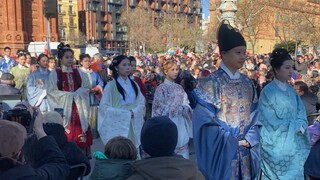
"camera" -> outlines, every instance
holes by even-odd
[[[30,112],[29,112],[26,106],[22,104],[20,104],[18,105],[12,109],[9,110],[5,112],[3,112],[3,117],[1,117],[5,120],[13,121],[18,123],[22,125],[26,128],[28,134],[34,133],[33,132],[33,127],[34,121],[37,115],[37,113],[35,110],[32,116]]]

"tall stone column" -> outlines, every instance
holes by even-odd
[[[24,49],[25,47],[26,36],[26,32],[23,31],[22,6],[22,0],[1,0],[0,5],[0,30],[1,28],[0,35],[0,45],[1,51],[6,46],[8,46],[12,48],[12,53],[15,53],[17,49]]]
[[[219,8],[218,8],[220,11],[222,15],[221,17],[221,21],[224,20],[228,20],[233,27],[235,24],[235,18],[236,18],[235,14],[237,11],[237,5],[236,7],[237,0],[221,0],[221,4]]]

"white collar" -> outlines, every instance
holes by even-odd
[[[226,66],[223,62],[224,61],[221,61],[220,66],[221,69],[225,71],[228,75],[230,79],[239,79],[240,77],[240,73],[238,69],[233,75],[232,73]]]
[[[91,73],[93,71],[89,68],[90,69],[85,69],[83,66],[79,68],[81,69],[81,70],[86,73]]]
[[[23,66],[20,64],[18,64],[18,68],[21,69],[27,69],[27,67]]]
[[[287,89],[287,83],[282,82],[275,78],[274,77],[274,81],[279,88],[283,91],[286,91]]]
[[[62,68],[62,72],[73,72],[73,70],[71,66],[69,67],[68,67],[64,65],[63,64],[61,70]]]
[[[165,77],[164,83],[167,84],[173,84],[175,82],[172,82],[166,78]]]
[[[8,63],[9,63],[10,59],[10,57],[6,56],[4,56],[5,62]]]

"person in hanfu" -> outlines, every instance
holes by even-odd
[[[17,66],[17,62],[12,58],[11,57],[11,48],[9,47],[5,47],[4,50],[4,57],[2,58],[0,58],[0,72],[5,73],[9,73],[13,67]]]
[[[14,77],[15,87],[20,90],[22,96],[22,100],[25,100],[26,98],[26,90],[27,80],[30,73],[31,72],[29,68],[27,67],[26,66],[26,53],[23,51],[19,51],[17,55],[17,57],[18,65],[12,68],[10,72]]]
[[[226,21],[222,21],[218,31],[218,43],[222,60],[219,69],[212,73],[204,79],[200,81],[193,93],[197,103],[193,113],[193,134],[196,157],[199,169],[207,180],[231,180],[254,179],[258,176],[260,169],[260,141],[259,130],[260,126],[257,120],[257,113],[256,109],[258,100],[253,83],[249,77],[240,73],[239,70],[243,65],[246,59],[246,43],[242,35]]]
[[[88,76],[91,85],[90,90],[89,98],[90,102],[89,121],[89,123],[91,127],[93,138],[98,138],[99,136],[97,129],[97,123],[98,109],[101,98],[104,85],[103,81],[97,72],[93,71],[90,67],[90,61],[91,57],[87,54],[82,54],[81,53],[79,62],[80,60],[81,67],[79,68],[80,72],[81,72]]]
[[[50,71],[48,69],[48,56],[45,54],[40,54],[37,59],[37,62],[39,66],[35,71],[31,72],[28,78],[27,83],[27,99],[29,103],[31,106],[35,106],[40,108],[41,112],[44,112],[49,111],[49,105],[47,99],[47,86],[49,78]]]
[[[288,84],[292,76],[294,62],[286,49],[279,48],[274,49],[270,57],[270,63],[275,76],[274,80],[264,87],[261,93],[259,101],[259,116],[258,120],[262,123],[261,134],[261,167],[262,171],[261,178],[262,180],[287,179],[304,179],[304,164],[308,157],[310,150],[308,128],[308,124],[305,107],[301,99],[292,86]]]
[[[91,153],[90,148],[93,142],[92,134],[91,129],[88,122],[88,118],[90,106],[89,102],[90,82],[88,76],[84,74],[79,72],[79,70],[72,67],[74,63],[74,52],[69,45],[62,43],[58,44],[58,55],[59,63],[61,68],[56,68],[52,70],[49,76],[48,91],[47,96],[49,104],[51,110],[55,110],[55,108],[61,109],[62,107],[63,111],[64,125],[68,141],[74,141],[90,159]]]
[[[130,139],[134,144],[138,148],[140,144],[140,137],[141,131],[144,121],[145,99],[140,90],[138,85],[130,78],[131,68],[132,68],[128,56],[120,55],[115,57],[112,61],[112,63],[109,67],[112,71],[113,80],[108,83],[105,88],[100,103],[98,115],[98,131],[102,141],[104,145],[112,138],[118,136],[122,136]]]
[[[191,123],[192,110],[189,104],[188,96],[180,84],[175,83],[175,79],[176,79],[178,75],[179,69],[175,61],[166,61],[163,65],[163,73],[165,76],[165,81],[157,87],[154,95],[154,99],[152,105],[152,117],[164,116],[168,116],[176,125],[178,129],[178,141],[176,146],[175,153],[182,156],[187,159],[189,159],[189,141],[192,136],[192,121]]]

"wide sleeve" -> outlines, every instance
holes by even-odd
[[[104,83],[101,77],[100,76],[96,71],[95,73],[97,77],[96,81],[96,85],[101,87],[102,90],[104,86]]]
[[[146,102],[145,98],[142,93],[139,89],[139,86],[138,89],[138,95],[135,102],[135,106],[132,110],[134,114],[133,122],[133,126],[135,135],[135,142],[134,142],[137,146],[141,144],[140,141],[141,132],[144,122],[145,106],[145,102]],[[137,83],[136,85],[138,86]]]
[[[192,108],[190,106],[190,102],[187,94],[182,88],[183,92],[182,90],[183,94],[183,101],[182,105],[183,109],[182,113],[183,117],[187,120],[191,120],[192,116]]]
[[[113,91],[112,89],[113,82],[109,82],[106,86],[103,93],[99,108],[98,115],[98,131],[102,140],[103,144],[105,144],[113,137],[117,136],[121,136],[128,137],[129,130],[130,126],[131,113],[130,110],[118,108],[114,105],[118,102],[115,102],[115,96],[119,96],[118,92]]]
[[[38,83],[36,79],[35,73],[31,73],[28,78],[27,83],[27,89],[26,87],[27,95],[27,99],[30,105],[33,106],[38,106],[42,103],[43,99],[47,96],[47,94],[46,90],[44,86],[45,86],[41,79],[38,80]]]
[[[74,94],[74,100],[77,107],[78,112],[81,124],[81,128],[83,132],[86,132],[89,126],[88,121],[89,111],[90,107],[89,94],[89,90],[91,86],[88,74],[82,73],[78,73],[80,74],[82,83],[80,88],[77,89]]]
[[[297,101],[297,116],[295,124],[296,122],[296,128],[297,132],[302,131],[304,132],[302,133],[307,133],[306,130],[307,132],[308,124],[307,117],[305,107],[300,97],[296,94],[296,97],[295,97]]]
[[[195,149],[196,157],[199,169],[207,180],[221,179],[222,176],[226,179],[230,179],[231,174],[231,163],[237,152],[238,146],[238,140],[219,124],[219,120],[216,118],[216,114],[205,107],[198,103],[195,108],[193,112],[193,137]]]
[[[167,103],[164,101],[166,101],[164,89],[163,83],[156,88],[154,95],[153,103],[152,104],[152,113],[151,117],[152,117],[167,115],[168,117],[169,113],[169,108],[167,107],[166,106]]]

